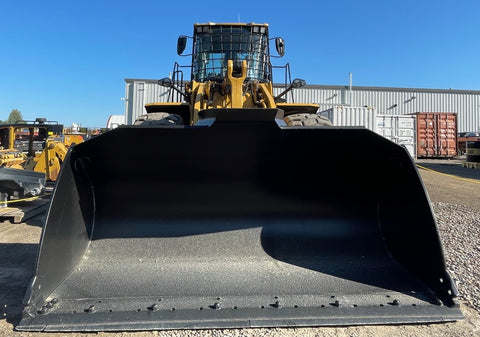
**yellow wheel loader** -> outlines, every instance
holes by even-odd
[[[405,149],[362,127],[336,127],[316,114],[317,105],[288,102],[289,91],[305,83],[296,79],[278,96],[273,95],[270,41],[281,57],[284,53],[284,41],[280,38],[270,40],[268,24],[194,24],[190,67],[175,66],[172,78],[160,80],[159,84],[170,88],[172,102],[146,105],[147,114],[138,118],[134,126],[122,126],[75,146],[68,152],[58,179],[44,227],[34,275],[25,297],[23,317],[15,329],[25,331],[98,331],[383,324],[444,322],[462,319],[456,299],[457,290],[447,271],[434,215],[426,191],[413,162]],[[180,36],[177,46],[178,55],[184,52],[189,38]],[[191,74],[189,82],[182,79],[186,70]]]

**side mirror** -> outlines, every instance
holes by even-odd
[[[170,78],[166,77],[167,78],[163,78],[158,81],[158,84],[161,86],[169,88],[173,87],[173,82]]]
[[[182,55],[186,47],[187,41],[187,37],[185,36],[179,36],[178,40],[177,41],[177,53],[178,55]]]
[[[280,57],[283,57],[285,54],[285,43],[283,39],[284,38],[278,37],[275,40],[276,50]]]
[[[302,79],[297,78],[292,81],[291,86],[294,88],[300,88],[306,85],[306,81]]]
[[[279,102],[281,101],[281,97],[295,88],[300,88],[306,85],[306,81],[302,79],[296,78],[291,83],[289,87],[285,89],[285,90],[275,97],[274,96],[274,100],[275,102]]]

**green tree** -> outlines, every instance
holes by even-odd
[[[10,113],[9,117],[8,118],[5,122],[7,124],[12,124],[19,123],[23,122],[23,118],[21,113],[19,110],[15,109],[13,109]]]

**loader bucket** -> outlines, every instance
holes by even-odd
[[[282,114],[276,109],[220,109],[212,112],[216,120],[209,126],[130,126],[120,127],[76,146],[70,150],[58,179],[44,228],[34,277],[25,298],[23,317],[16,330],[28,331],[100,331],[290,326],[314,326],[442,322],[460,319],[462,315],[454,299],[457,291],[446,270],[439,235],[429,199],[415,166],[405,149],[364,128],[328,127],[279,127],[275,120]]]

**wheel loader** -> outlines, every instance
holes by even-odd
[[[23,331],[100,331],[356,325],[445,322],[463,318],[456,299],[457,289],[446,269],[441,242],[429,198],[411,157],[404,148],[362,127],[336,127],[316,114],[318,105],[294,103],[288,93],[305,82],[297,78],[280,93],[274,96],[270,47],[271,43],[281,57],[286,46],[282,38],[270,39],[268,24],[194,24],[193,37],[179,37],[176,52],[183,54],[188,43],[192,43],[191,63],[187,68],[175,64],[173,75],[158,82],[170,89],[170,102],[146,104],[146,114],[137,118],[136,125],[119,127],[69,149],[60,173],[45,223],[33,278],[26,293],[23,317],[15,329]]]

